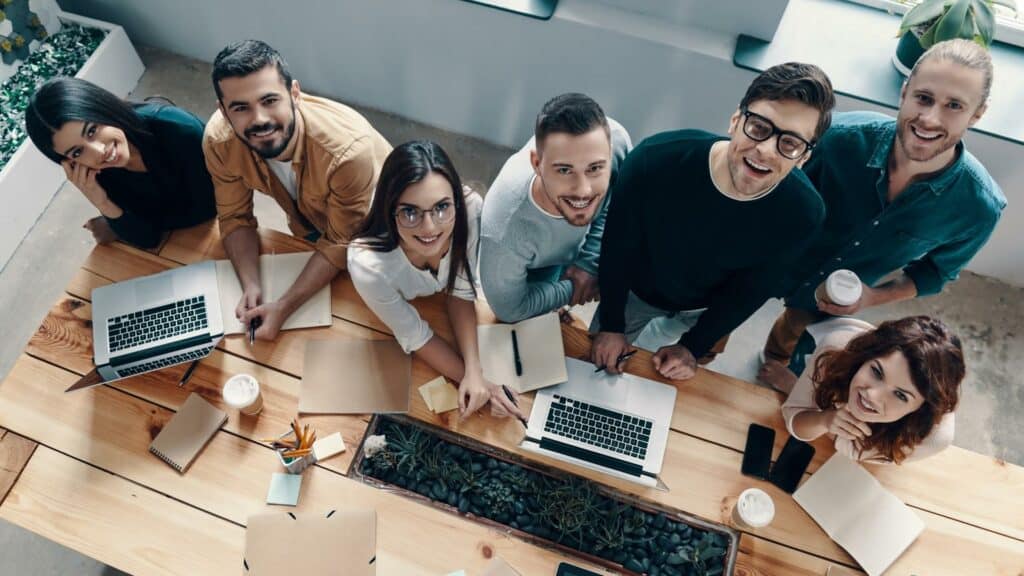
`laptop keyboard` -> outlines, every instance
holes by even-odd
[[[127,377],[162,368],[169,366],[203,358],[210,352],[212,346],[211,346],[179,354],[169,357],[125,368],[116,368],[119,377]]]
[[[545,431],[628,456],[644,459],[647,452],[653,421],[625,414],[555,394],[544,427]]]
[[[110,353],[172,337],[208,328],[206,313],[205,297],[202,295],[108,319],[108,340]]]

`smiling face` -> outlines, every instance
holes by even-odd
[[[111,168],[125,168],[131,158],[131,151],[125,132],[118,128],[92,122],[68,121],[52,137],[54,151],[72,161],[96,170]]]
[[[920,64],[912,77],[903,86],[897,120],[897,139],[903,154],[912,161],[925,162],[952,150],[964,133],[980,119],[985,110],[983,100],[984,86],[984,72],[951,61],[934,58]]]
[[[908,362],[903,352],[897,350],[885,356],[872,359],[861,365],[850,383],[847,405],[853,414],[860,420],[870,423],[889,423],[894,422],[919,409],[925,403],[922,394],[912,382]]]
[[[422,180],[407,187],[399,197],[395,213],[400,246],[414,264],[436,264],[448,250],[455,225],[455,217],[454,192],[448,180],[444,176],[432,171]],[[402,225],[403,220],[411,219],[418,211],[422,212],[418,225],[414,227],[407,227]]]
[[[285,85],[275,66],[269,65],[247,76],[223,78],[219,84],[222,94],[220,108],[238,137],[263,158],[278,158],[289,146],[295,134],[296,120],[295,104],[300,97],[299,84],[293,80],[291,88]]]
[[[777,147],[778,133],[761,142],[753,140],[743,132],[744,116],[738,109],[731,117],[729,131],[731,137],[727,152],[727,165],[733,189],[739,196],[754,197],[775,186],[787,176],[794,167],[802,166],[810,156],[810,151],[796,159],[789,159],[780,154]],[[813,142],[820,112],[813,107],[796,100],[758,100],[749,104],[748,110],[768,120],[779,130],[796,134],[808,142]]]
[[[611,172],[611,147],[608,133],[603,126],[599,126],[581,135],[559,132],[548,134],[539,149],[531,152],[531,159],[540,187],[544,207],[561,215],[573,226],[586,226],[593,220],[609,187]]]

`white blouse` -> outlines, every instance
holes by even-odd
[[[842,349],[852,339],[875,328],[872,324],[852,318],[844,318],[833,319],[809,326],[808,330],[818,344],[812,357],[808,359],[805,369],[782,407],[782,412],[786,427],[791,435],[801,440],[811,441],[795,435],[792,424],[796,415],[808,411],[822,411],[814,401],[815,386],[812,377],[816,360],[823,351],[830,349]],[[951,412],[944,415],[928,436],[907,455],[904,462],[922,459],[940,452],[952,444],[955,428],[955,413]],[[876,463],[890,463],[872,450],[860,453],[852,441],[836,437],[834,444],[836,451],[852,459]]]
[[[371,250],[357,241],[350,246],[347,254],[348,270],[357,291],[369,307],[391,330],[406,353],[410,353],[424,346],[432,337],[433,333],[427,322],[422,319],[409,300],[438,293],[446,288],[450,272],[451,249],[442,257],[436,276],[429,270],[417,268],[409,261],[401,247],[385,252]],[[466,254],[470,268],[476,278],[480,215],[483,201],[479,194],[472,192],[464,197],[468,215],[468,232]],[[464,272],[460,271],[455,280],[451,295],[461,299],[471,301],[475,299],[473,287]]]

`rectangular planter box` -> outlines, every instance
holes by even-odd
[[[457,507],[396,485],[362,473],[361,467],[365,458],[364,445],[367,437],[380,433],[383,424],[390,420],[403,425],[419,428],[425,432],[449,443],[509,464],[515,465],[548,477],[563,480],[575,478],[571,473],[531,461],[517,454],[500,449],[407,416],[378,414],[373,417],[351,464],[348,476],[370,485],[390,491],[502,531],[510,533],[523,540],[573,556],[582,558],[589,562],[626,574],[635,574],[619,564],[607,559],[585,553],[573,548],[470,512],[463,512]],[[728,540],[722,574],[733,575],[738,552],[739,533],[731,527],[702,519],[682,511],[641,500],[634,496],[609,487],[593,483],[598,494],[650,514],[663,515],[670,521],[683,523],[701,531],[717,533]]]
[[[0,271],[5,266],[23,239],[28,234],[66,179],[63,169],[48,159],[26,138],[0,173],[0,231]],[[93,19],[63,12],[59,14],[60,21],[108,31],[106,36],[75,76],[90,81],[123,98],[135,87],[145,68],[122,27]]]

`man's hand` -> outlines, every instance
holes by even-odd
[[[244,288],[242,297],[236,307],[235,314],[236,318],[248,327],[248,325],[243,319],[245,315],[249,310],[257,308],[262,302],[262,291],[260,285],[256,284]]]
[[[279,301],[275,301],[268,303],[259,305],[246,311],[240,319],[245,327],[247,328],[254,319],[259,318],[259,326],[255,332],[256,339],[263,340],[274,340],[280,331],[281,327],[291,312]]]
[[[569,266],[563,273],[561,278],[571,280],[573,287],[573,292],[569,305],[574,306],[584,304],[598,299],[599,295],[599,289],[597,276],[593,275],[578,267],[574,266]]]
[[[825,298],[818,300],[817,307],[821,311],[834,316],[850,316],[863,309],[873,306],[875,303],[876,290],[866,285],[862,287],[861,298],[854,304],[847,306],[840,306],[831,302]]]
[[[630,347],[623,333],[609,332],[600,332],[593,338],[591,354],[591,361],[599,368],[604,368],[607,373],[616,374],[621,372],[618,365],[618,358],[622,355],[630,351]]]
[[[826,421],[827,431],[837,437],[856,442],[862,442],[866,437],[871,435],[871,430],[870,426],[853,415],[846,405],[844,405],[834,410],[826,411],[827,416]]]
[[[655,369],[664,377],[673,380],[685,380],[691,378],[695,375],[697,367],[696,359],[686,347],[677,344],[660,348],[652,358]]]

